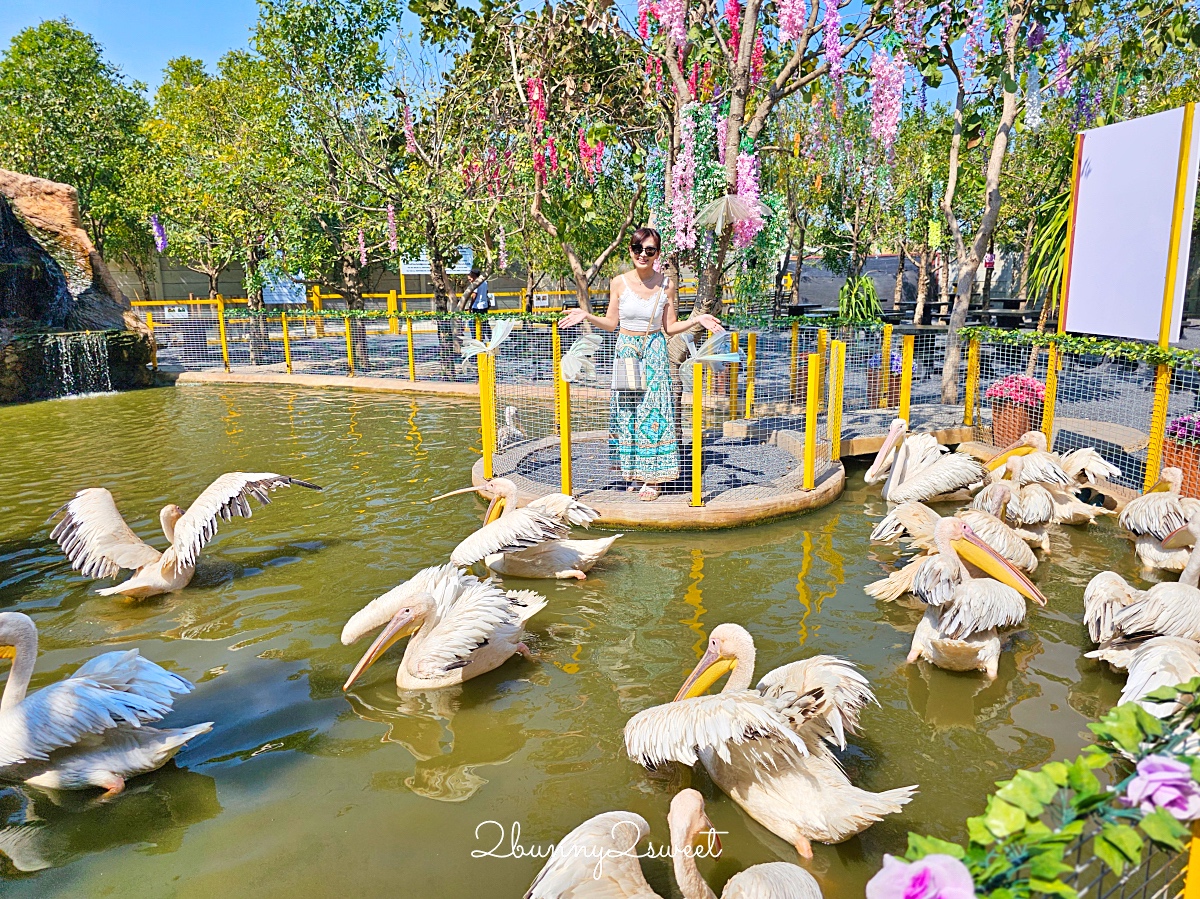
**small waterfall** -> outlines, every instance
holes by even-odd
[[[48,375],[58,377],[54,396],[67,396],[112,391],[107,338],[105,332],[80,332],[50,335],[45,345],[46,366]]]

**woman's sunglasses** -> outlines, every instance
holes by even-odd
[[[636,256],[643,255],[651,259],[660,252],[658,247],[651,245],[631,245],[630,250],[632,254]]]

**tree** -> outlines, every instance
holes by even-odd
[[[81,219],[98,251],[103,255],[111,227],[129,217],[128,176],[138,168],[129,162],[145,152],[145,139],[140,129],[148,110],[141,82],[127,82],[118,69],[103,59],[101,47],[90,37],[63,19],[48,21],[16,34],[0,63],[0,165],[35,176],[70,184],[78,190]]]

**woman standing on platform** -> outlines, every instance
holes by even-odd
[[[649,502],[660,496],[660,485],[679,478],[679,450],[676,439],[674,404],[666,337],[683,333],[698,324],[713,332],[725,331],[717,317],[706,314],[679,321],[677,285],[653,265],[661,250],[661,236],[653,228],[639,228],[632,236],[630,250],[633,268],[611,280],[609,305],[603,318],[579,308],[567,312],[560,321],[560,328],[572,327],[585,321],[605,331],[619,330],[614,359],[633,359],[641,361],[644,378],[644,390],[612,389],[609,451],[622,476],[631,483],[631,492],[641,481],[640,498]]]

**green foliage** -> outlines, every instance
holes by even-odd
[[[1173,347],[1163,349],[1156,344],[1079,335],[1007,330],[983,326],[970,326],[960,329],[962,340],[978,339],[982,342],[1044,347],[1055,346],[1060,353],[1103,356],[1151,365],[1163,364],[1173,368],[1200,368],[1200,351]]]
[[[864,274],[859,276],[848,278],[839,292],[839,317],[855,323],[880,321],[882,313],[876,288],[872,279]]]

